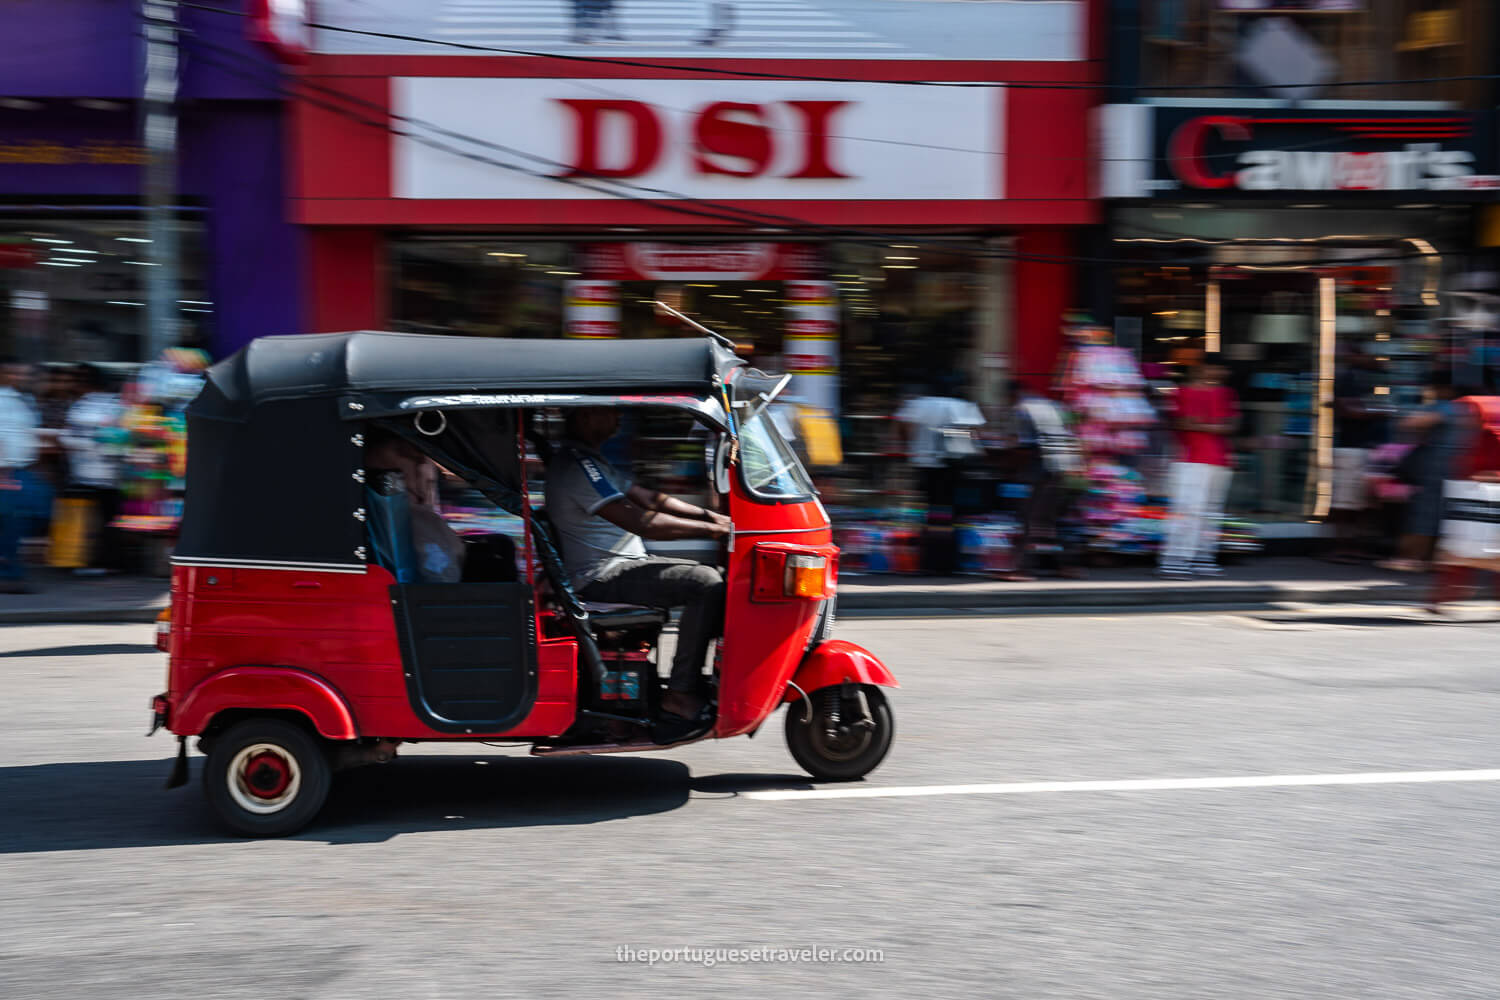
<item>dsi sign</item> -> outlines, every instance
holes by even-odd
[[[862,82],[624,79],[406,78],[392,80],[392,105],[413,135],[396,141],[393,151],[393,194],[402,199],[595,199],[620,190],[655,199],[680,197],[722,200],[974,200],[1003,198],[1003,89],[902,87]]]
[[[1201,110],[1117,104],[1101,109],[1102,197],[1147,197],[1161,192],[1247,194],[1412,191],[1435,192],[1479,192],[1500,188],[1500,178],[1493,175],[1489,117],[1461,112],[1437,112],[1254,110],[1205,113]]]

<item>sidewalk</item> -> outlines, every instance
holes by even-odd
[[[1428,577],[1388,573],[1371,565],[1343,566],[1308,557],[1252,558],[1226,567],[1224,577],[1171,580],[1155,579],[1148,564],[1093,570],[1085,580],[1065,580],[1043,577],[1033,582],[1011,583],[976,577],[933,578],[883,575],[842,577],[839,586],[839,611],[973,610],[1020,611],[1091,608],[1148,610],[1158,607],[1191,606],[1249,606],[1286,602],[1319,603],[1419,602],[1426,598]]]
[[[975,577],[931,578],[887,575],[847,576],[840,581],[839,606],[840,612],[1037,611],[1092,608],[1109,610],[1193,606],[1250,606],[1284,602],[1319,603],[1418,602],[1425,598],[1428,578],[1389,574],[1368,566],[1339,566],[1306,557],[1255,558],[1227,568],[1225,577],[1179,581],[1154,579],[1146,565],[1094,571],[1086,581],[1043,579],[1028,583],[1010,583]],[[31,581],[43,589],[31,595],[0,595],[0,624],[115,622],[151,622],[168,601],[167,581],[142,577],[78,578],[55,571],[38,571]]]

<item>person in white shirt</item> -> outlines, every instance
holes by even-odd
[[[60,440],[68,455],[68,496],[95,500],[98,541],[93,547],[89,567],[76,571],[80,575],[95,575],[125,569],[123,540],[119,531],[111,526],[119,511],[121,496],[119,485],[122,458],[119,448],[108,440],[120,424],[124,411],[118,396],[108,391],[104,372],[94,365],[80,364],[76,370],[84,393],[69,410]]]
[[[953,531],[953,508],[960,466],[965,460],[978,455],[980,450],[971,435],[972,429],[985,424],[985,417],[976,405],[957,396],[958,380],[955,375],[937,382],[927,394],[908,399],[893,417],[903,425],[907,456],[918,476],[927,504],[927,517],[923,543],[923,571],[937,575],[952,575],[957,569],[956,538]]]
[[[26,516],[22,493],[23,474],[36,460],[39,419],[35,409],[21,391],[29,376],[29,367],[11,358],[0,359],[0,593],[30,593],[20,549]]]

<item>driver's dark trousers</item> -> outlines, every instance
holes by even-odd
[[[672,691],[691,692],[696,690],[709,645],[722,632],[725,597],[725,586],[722,571],[715,567],[689,560],[654,556],[622,563],[605,570],[579,590],[579,596],[588,601],[631,604],[652,607],[683,607],[676,650],[673,660],[668,686]]]

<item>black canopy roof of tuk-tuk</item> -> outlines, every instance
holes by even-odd
[[[180,562],[362,569],[365,561],[363,443],[359,422],[429,409],[472,412],[476,408],[615,403],[685,406],[722,425],[721,382],[744,362],[711,338],[616,341],[504,340],[362,331],[262,338],[210,369],[203,392],[188,406],[187,492],[175,558]]]
[[[368,417],[378,410],[395,410],[412,396],[474,394],[565,394],[602,395],[679,393],[704,398],[718,398],[720,383],[732,369],[743,364],[730,350],[710,338],[598,341],[495,339],[361,331],[357,332],[261,338],[209,370],[207,390],[191,405],[190,414],[212,419],[245,419],[253,408],[276,401],[336,396],[363,406],[339,413],[343,419]]]

